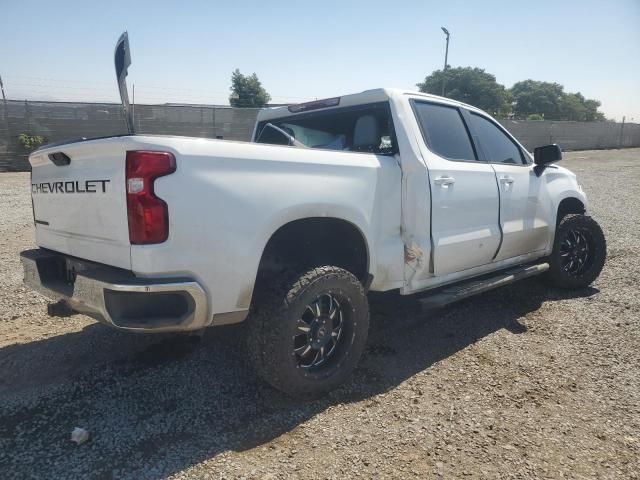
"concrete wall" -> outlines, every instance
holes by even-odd
[[[500,123],[509,131],[530,151],[537,146],[556,143],[564,150],[581,150],[636,147],[640,147],[640,124],[604,122],[579,122],[557,121],[528,121],[504,120]]]
[[[28,170],[27,152],[17,139],[21,133],[44,136],[47,143],[82,137],[94,137],[126,133],[121,106],[115,104],[6,101],[5,105],[0,101],[0,170]],[[207,106],[135,105],[135,123],[137,132],[228,139],[245,141],[250,139],[258,110]],[[511,132],[530,150],[537,146],[557,142],[564,150],[576,150],[631,147],[640,147],[640,125],[598,122],[513,121],[507,119],[501,123]]]
[[[82,137],[87,138],[127,133],[120,104],[102,104],[8,101],[4,105],[0,100],[0,170],[28,170],[28,152],[17,139],[21,133],[44,136],[46,143]],[[237,140],[250,140],[258,109],[239,109],[227,107],[199,106],[136,105],[134,110],[136,131],[142,133],[178,135]]]

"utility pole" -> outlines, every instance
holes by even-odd
[[[619,141],[619,148],[622,148],[623,146],[623,139],[624,129],[626,118],[626,116],[623,116],[620,130]]]
[[[446,75],[448,60],[448,51],[450,34],[448,30],[444,27],[441,27],[442,31],[445,33],[446,37],[446,45],[445,56],[443,72],[442,95],[444,98],[445,94],[446,76]]]
[[[3,102],[6,102],[6,98],[5,94],[4,87],[1,76],[0,74],[0,88],[2,95]]]

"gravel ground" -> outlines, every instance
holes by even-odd
[[[592,215],[603,225],[610,252],[604,271],[592,288],[570,293],[548,289],[535,278],[432,312],[420,312],[415,299],[386,295],[372,298],[372,328],[368,350],[351,383],[321,400],[307,404],[291,401],[257,380],[232,347],[234,330],[211,330],[197,347],[177,337],[129,335],[108,329],[83,316],[47,318],[46,300],[22,287],[18,251],[34,246],[27,174],[0,174],[0,329],[0,478],[342,478],[346,477],[449,478],[640,478],[640,309],[638,284],[640,277],[640,150],[569,152],[563,164],[576,172],[590,198]],[[70,441],[70,432],[76,425],[91,430],[91,441],[78,447]]]

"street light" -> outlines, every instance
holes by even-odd
[[[446,74],[447,66],[448,54],[448,50],[450,34],[448,30],[444,27],[441,27],[442,31],[445,33],[446,37],[446,43],[445,58],[443,72],[442,97],[443,96],[444,98],[445,94]]]

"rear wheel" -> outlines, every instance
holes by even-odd
[[[251,316],[248,320],[248,346],[251,359],[259,375],[274,387],[292,396],[306,398],[314,398],[325,394],[345,381],[354,369],[363,351],[367,339],[369,316],[367,299],[361,284],[349,271],[336,267],[327,266],[315,268],[299,276],[284,276],[273,285],[258,292]]]
[[[606,241],[602,230],[596,221],[589,216],[577,214],[568,214],[560,222],[557,229],[552,253],[549,259],[550,268],[547,277],[552,284],[561,288],[574,289],[584,288],[592,283],[599,275],[604,265],[606,257]]]

